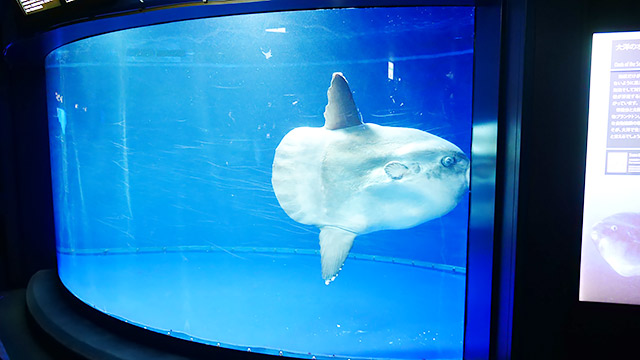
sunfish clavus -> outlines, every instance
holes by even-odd
[[[314,225],[319,228],[322,276],[327,285],[334,280],[346,259],[356,236],[380,230],[410,228],[444,215],[453,209],[468,189],[469,177],[469,159],[457,146],[439,137],[417,129],[385,126],[362,122],[346,80],[341,73],[334,73],[328,92],[328,103],[324,111],[325,124],[322,128],[304,127],[295,128],[285,135],[276,149],[272,170],[272,185],[279,204],[289,217],[302,224]]]

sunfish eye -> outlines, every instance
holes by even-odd
[[[616,225],[613,225],[609,228],[613,231],[617,231],[617,229],[618,229]]]
[[[456,160],[454,157],[446,156],[441,159],[441,161],[442,165],[446,167],[450,167],[456,164],[457,161]]]

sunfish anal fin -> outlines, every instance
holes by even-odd
[[[327,285],[336,278],[352,247],[356,234],[339,228],[331,227],[323,227],[319,235],[320,241],[320,246],[322,274],[324,280]]]
[[[324,129],[332,130],[345,128],[364,124],[363,123],[354,101],[351,91],[345,78],[342,73],[337,72],[333,74],[331,84],[327,92],[328,102],[324,112],[325,122]]]

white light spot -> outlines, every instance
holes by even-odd
[[[265,29],[266,32],[275,33],[286,33],[286,28],[282,27],[278,28],[273,28]]]
[[[266,59],[270,59],[273,55],[272,56],[272,52],[270,48],[269,50],[265,52],[266,51],[261,50],[262,54],[264,55]]]
[[[388,78],[389,80],[393,80],[394,76],[394,63],[390,61],[388,63]]]

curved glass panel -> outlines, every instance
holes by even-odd
[[[147,328],[190,340],[239,349],[302,357],[433,358],[462,358],[463,344],[471,113],[474,11],[472,7],[405,7],[320,10],[243,15],[176,22],[126,30],[84,39],[58,48],[46,58],[51,154],[59,270],[62,281],[81,300],[108,314]]]

